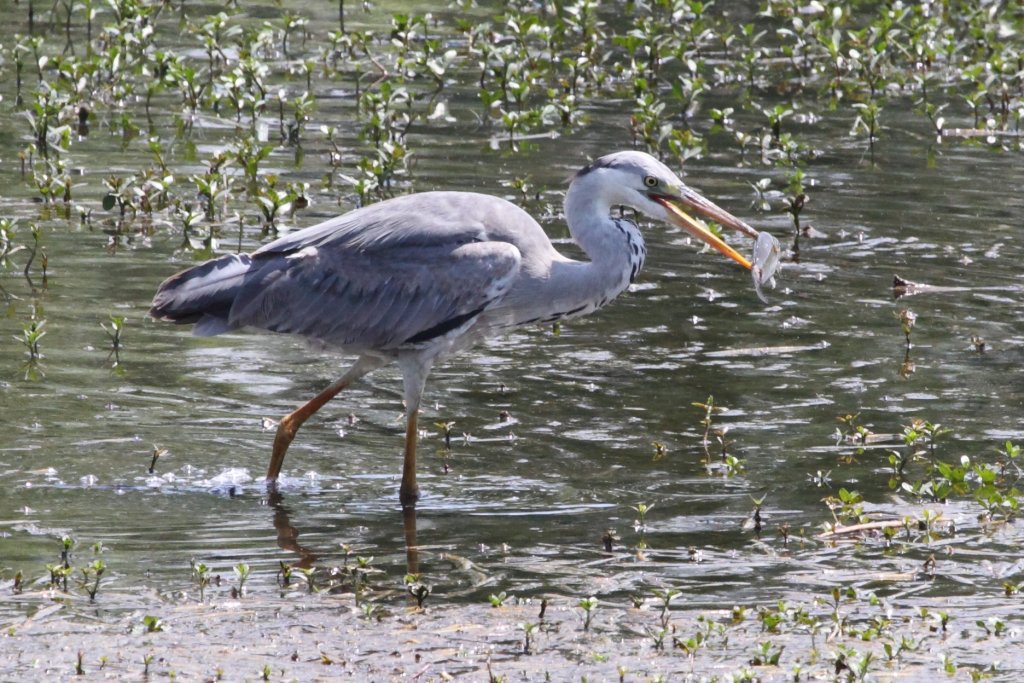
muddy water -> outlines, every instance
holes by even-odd
[[[835,585],[855,585],[890,596],[904,611],[953,605],[968,612],[962,623],[1004,612],[1003,581],[1019,580],[1017,526],[983,527],[970,502],[925,505],[888,488],[886,448],[863,451],[835,443],[836,416],[854,414],[875,433],[897,433],[915,417],[953,428],[940,447],[946,458],[987,458],[1006,440],[1023,440],[1021,229],[1020,155],[966,143],[932,143],[911,111],[891,110],[873,156],[842,117],[789,125],[793,134],[824,152],[809,168],[814,181],[803,219],[818,235],[801,241],[800,262],[787,263],[767,306],[758,301],[747,274],[659,225],[647,229],[648,265],[632,290],[602,312],[560,329],[529,329],[495,339],[434,371],[423,409],[416,561],[436,604],[481,605],[495,592],[563,600],[563,612],[589,594],[626,610],[630,596],[671,585],[684,590],[687,611],[789,599],[809,602]],[[8,315],[0,320],[0,571],[6,585],[22,570],[31,589],[0,598],[0,624],[19,626],[51,602],[45,564],[58,562],[62,535],[74,537],[78,564],[92,561],[91,544],[101,542],[106,571],[98,602],[114,622],[159,609],[198,629],[203,620],[177,611],[196,595],[189,560],[204,562],[224,578],[209,594],[226,601],[234,564],[250,564],[249,593],[269,601],[251,609],[265,617],[295,602],[275,603],[280,562],[333,567],[347,562],[343,544],[384,572],[376,585],[397,604],[410,557],[397,499],[402,429],[400,376],[383,370],[335,400],[304,427],[288,455],[280,498],[269,499],[261,483],[274,433],[264,427],[318,391],[342,371],[344,359],[290,337],[244,332],[204,340],[146,318],[149,301],[162,278],[189,264],[178,226],[159,218],[152,232],[111,235],[113,221],[99,207],[106,168],[131,172],[145,156],[94,132],[71,156],[82,175],[81,201],[97,209],[92,225],[42,215],[15,161],[25,133],[19,116],[0,119],[2,213],[40,224],[49,260],[47,282],[5,271]],[[602,102],[584,132],[533,141],[517,154],[489,149],[488,134],[474,125],[472,93],[452,105],[458,124],[411,138],[417,153],[413,189],[469,189],[516,198],[508,184],[528,174],[540,197],[526,204],[564,249],[573,251],[557,213],[565,178],[592,156],[631,145],[624,121],[630,102]],[[833,548],[813,538],[832,517],[822,499],[844,487],[861,492],[867,512],[895,519],[932,510],[960,534],[886,553],[878,546]],[[711,138],[709,155],[686,166],[687,181],[719,204],[789,244],[792,221],[785,212],[755,213],[750,183],[779,172],[740,163],[728,140]],[[705,467],[700,403],[711,396],[741,473]],[[16,340],[34,304],[47,320],[40,378],[26,380],[25,351]],[[295,167],[292,150],[280,149],[270,159],[281,174],[316,183],[324,151],[311,141],[304,166]],[[313,205],[288,222],[304,227],[352,206],[352,196],[313,195]],[[325,90],[313,119],[326,122],[351,115],[351,99]],[[104,324],[112,314],[128,317],[120,363],[113,369]],[[895,274],[939,288],[894,302],[891,284]],[[908,349],[896,314],[907,307],[918,316]],[[218,146],[218,129],[200,126],[201,152]],[[941,580],[921,581],[922,566],[938,554]],[[761,538],[749,528],[755,500],[763,497]],[[446,453],[436,422],[454,422],[452,446]],[[969,643],[957,645],[966,661],[985,661]],[[183,160],[174,171],[185,178],[198,164]],[[615,535],[613,556],[602,551],[607,530]],[[635,506],[653,506],[640,526]],[[258,246],[258,233],[250,229],[243,246]],[[154,448],[167,450],[148,473]]]

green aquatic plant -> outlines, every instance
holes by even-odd
[[[667,455],[667,445],[659,441],[653,441],[652,444],[654,448],[654,454],[652,458],[653,461],[656,462],[663,460]]]
[[[201,225],[204,219],[203,213],[198,211],[193,210],[191,205],[183,204],[179,204],[175,209],[174,215],[181,224],[182,234],[182,241],[180,245],[180,249],[194,249],[193,241],[198,239],[199,245],[203,240],[197,228]],[[212,248],[212,232],[208,236],[209,242]]]
[[[189,181],[194,184],[197,196],[204,211],[205,219],[211,222],[223,217],[227,202],[231,196],[233,187],[233,181],[231,176],[222,173],[222,168],[231,158],[228,154],[220,153],[210,160],[207,170],[202,174],[196,174],[189,177]]]
[[[293,570],[293,566],[283,561],[279,561],[279,569],[277,573],[277,579],[278,583],[281,587],[286,588],[290,586]]]
[[[828,496],[824,500],[833,516],[835,524],[852,523],[864,523],[868,521],[863,508],[863,497],[857,492],[841,487],[835,496]]]
[[[916,418],[903,428],[902,439],[906,447],[917,454],[919,445],[924,443],[926,455],[934,461],[935,460],[937,443],[940,438],[952,433],[952,429],[926,420]]]
[[[665,589],[652,589],[653,595],[661,602],[660,617],[661,627],[667,630],[670,620],[670,613],[669,609],[671,602],[682,594],[682,590],[671,588]]]
[[[592,596],[579,600],[578,605],[583,611],[583,632],[589,632],[593,617],[600,601],[595,597]]]
[[[31,278],[30,273],[37,254],[40,258],[40,266],[42,278],[42,283],[44,290],[47,284],[49,262],[46,247],[41,244],[42,236],[42,231],[37,224],[33,223],[29,225],[32,238],[32,242],[31,246],[26,248],[29,254],[24,266],[23,271],[24,276],[31,282]]]
[[[255,200],[263,215],[264,230],[275,234],[278,230],[278,222],[283,214],[305,206],[307,202],[304,195],[306,189],[303,184],[289,182],[282,188],[278,188],[278,177],[271,174],[260,176],[261,182],[257,185]]]
[[[134,178],[124,178],[112,174],[103,180],[103,184],[107,188],[107,192],[102,199],[102,206],[105,211],[111,211],[116,207],[122,220],[126,217],[126,215],[130,210],[134,218],[138,208],[136,201],[137,197]]]
[[[86,591],[89,596],[91,602],[95,601],[95,598],[100,586],[101,578],[106,569],[105,563],[102,560],[96,559],[89,566],[78,568],[82,576],[78,581],[79,587]]]
[[[634,528],[637,530],[642,530],[646,528],[646,518],[647,514],[656,504],[652,504],[648,505],[640,501],[636,506],[629,506],[637,513],[638,517],[634,524]]]
[[[208,567],[204,563],[198,562],[193,558],[190,563],[191,565],[191,573],[192,579],[196,584],[199,590],[199,599],[200,603],[205,602],[205,593],[206,589],[213,580]]]
[[[238,582],[236,587],[233,588],[233,594],[239,597],[243,596],[245,593],[245,585],[251,574],[251,569],[248,564],[241,562],[236,565],[233,568],[234,573]]]
[[[445,449],[451,449],[451,439],[452,429],[455,425],[455,421],[443,421],[441,422],[436,422],[435,425],[441,432],[444,440],[444,445]]]
[[[778,646],[773,642],[769,640],[758,643],[750,660],[751,666],[778,666],[780,658],[785,646]]]
[[[34,318],[28,322],[23,324],[23,330],[20,336],[14,336],[14,339],[20,342],[25,347],[28,354],[30,363],[35,363],[44,357],[41,350],[41,343],[42,339],[47,333],[45,329],[47,323],[46,319],[38,319]]]
[[[51,589],[59,589],[68,593],[68,580],[73,572],[72,568],[62,563],[52,564],[45,565],[49,575],[49,585]]]
[[[101,322],[101,326],[107,334],[110,341],[110,352],[107,357],[108,361],[112,355],[115,359],[114,365],[117,366],[120,362],[120,352],[124,347],[123,338],[124,328],[127,320],[126,316],[109,315],[109,324]],[[155,465],[155,456],[153,463]]]
[[[695,401],[690,403],[695,408],[699,408],[703,413],[699,425],[704,428],[700,441],[705,456],[701,462],[708,468],[709,472],[713,470],[711,450],[711,438],[713,434],[718,443],[720,459],[726,476],[734,476],[740,474],[743,470],[743,461],[727,453],[730,442],[726,438],[728,427],[721,427],[715,428],[715,414],[728,410],[715,404],[715,396],[709,395],[704,402]]]
[[[523,647],[522,650],[523,654],[531,654],[531,640],[532,634],[537,630],[538,625],[534,623],[526,622],[518,624],[518,628],[523,631],[524,635]]]
[[[298,567],[300,573],[305,581],[307,588],[307,590],[310,594],[319,592],[319,587],[316,581],[316,571],[315,567]],[[356,582],[355,593],[358,603],[358,582]]]
[[[703,411],[703,416],[700,421],[701,426],[703,427],[702,444],[705,456],[705,464],[711,465],[710,445],[715,413],[724,412],[726,408],[715,405],[713,396],[710,394],[704,402],[691,402],[692,406],[699,408]],[[724,439],[725,431],[719,430],[714,433],[718,436],[723,449],[723,460],[725,453],[725,443]]]
[[[14,254],[25,249],[24,245],[20,245],[15,242],[17,218],[2,217],[0,220],[0,270],[6,270],[10,268],[14,265],[10,257]]]
[[[860,418],[860,412],[856,413],[837,416],[836,419],[842,426],[837,427],[834,433],[837,445],[842,443],[857,444],[865,444],[872,433],[870,429],[861,423]]]
[[[372,620],[379,621],[383,619],[384,615],[384,609],[378,604],[373,602],[365,601],[361,603],[360,607],[363,618],[369,621]]]

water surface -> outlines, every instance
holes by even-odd
[[[887,449],[836,444],[837,416],[855,414],[872,432],[897,434],[916,417],[952,428],[939,448],[947,460],[992,458],[1004,441],[1024,439],[1021,334],[1020,153],[959,141],[933,142],[910,107],[892,104],[872,156],[842,114],[786,123],[795,136],[823,152],[807,168],[814,182],[803,218],[820,236],[802,240],[799,262],[787,263],[767,306],[758,301],[746,273],[661,225],[647,228],[648,264],[632,290],[597,315],[551,328],[525,329],[488,342],[434,370],[420,423],[419,571],[433,584],[432,601],[478,605],[499,590],[525,597],[595,595],[620,607],[652,587],[679,586],[693,612],[826,594],[836,584],[876,590],[903,610],[950,605],[968,612],[961,625],[1005,611],[1003,582],[1020,580],[1018,525],[987,527],[970,501],[928,504],[887,487]],[[114,216],[100,207],[104,175],[131,172],[149,162],[141,142],[125,150],[99,125],[68,157],[81,176],[80,203],[95,210],[90,226],[41,211],[16,159],[27,134],[7,82],[0,131],[2,213],[40,226],[49,259],[47,282],[20,276],[21,260],[1,275],[8,315],[0,320],[0,572],[6,583],[21,569],[34,590],[0,597],[0,623],[14,625],[47,604],[45,564],[58,561],[61,536],[72,536],[82,563],[96,541],[105,545],[107,610],[128,613],[194,589],[188,562],[197,558],[226,577],[239,561],[254,568],[249,591],[273,593],[280,563],[341,564],[344,544],[373,561],[397,588],[407,568],[406,534],[396,505],[402,432],[401,380],[395,369],[383,369],[336,399],[302,428],[287,457],[280,499],[269,499],[262,482],[274,431],[265,428],[340,375],[347,360],[288,336],[240,332],[203,340],[145,315],[160,280],[191,263],[169,215],[116,235]],[[593,103],[588,128],[526,143],[518,153],[492,149],[471,87],[463,87],[449,101],[455,122],[410,135],[418,160],[408,190],[475,190],[519,200],[510,182],[527,174],[540,197],[526,205],[565,251],[574,253],[559,213],[565,179],[595,155],[630,146],[627,99]],[[833,517],[822,500],[842,488],[858,490],[876,518],[919,517],[929,509],[958,530],[932,543],[917,540],[890,554],[877,542],[833,547],[814,538]],[[784,187],[782,171],[741,161],[727,140],[710,137],[708,154],[685,165],[686,180],[722,206],[789,244],[793,221],[782,211],[756,214],[750,184],[767,175]],[[732,476],[704,465],[700,403],[710,397],[726,410],[715,415],[744,471]],[[270,162],[284,178],[319,184],[326,144],[312,135],[300,167],[289,148],[276,148]],[[313,122],[347,125],[346,143],[355,145],[351,91],[319,83]],[[16,341],[33,307],[48,321],[39,378],[26,380],[25,348]],[[353,207],[352,192],[312,192],[312,205],[285,223],[301,228]],[[175,173],[185,178],[226,141],[227,129],[200,120],[194,133],[199,159],[175,159]],[[113,314],[128,318],[119,363],[114,369],[103,324]],[[893,301],[895,275],[944,288]],[[908,349],[896,314],[907,307],[918,316]],[[353,20],[379,26],[399,6],[384,6]],[[759,538],[746,523],[762,497],[764,528]],[[455,422],[448,454],[436,422]],[[604,555],[601,538],[610,529],[616,536],[614,556]],[[957,645],[966,661],[985,661],[967,641]],[[247,250],[259,246],[259,231],[250,227],[241,241]],[[461,572],[448,555],[466,558],[480,573]],[[652,506],[643,528],[635,525],[639,503]],[[936,578],[920,574],[929,556],[937,557]],[[167,450],[148,473],[154,447]],[[783,547],[779,526],[788,524],[789,546]]]

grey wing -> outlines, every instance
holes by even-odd
[[[337,248],[362,251],[384,250],[406,246],[431,247],[440,244],[498,241],[534,248],[534,242],[551,247],[542,228],[518,206],[497,197],[465,192],[436,191],[401,196],[364,207],[304,229],[282,236],[257,250],[254,257],[275,253],[291,253],[311,246],[323,249]]]
[[[440,240],[440,244],[399,245],[369,251],[332,244],[305,247],[289,253],[275,250],[255,253],[253,264],[232,305],[229,318],[230,327],[251,326],[269,330],[299,334],[357,350],[392,350],[404,344],[424,342],[465,325],[504,296],[520,270],[521,254],[516,246],[502,241],[470,242]]]

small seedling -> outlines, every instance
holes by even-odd
[[[207,586],[211,583],[212,579],[209,572],[209,568],[204,563],[198,562],[193,558],[191,561],[191,572],[193,580],[197,583],[199,590],[199,596],[200,602],[205,602],[205,591]]]
[[[100,580],[106,568],[105,562],[97,559],[89,566],[80,568],[82,577],[78,582],[80,587],[86,591],[90,597],[90,601],[94,601],[100,585]]]
[[[124,347],[123,338],[124,327],[127,319],[123,316],[110,315],[110,324],[100,323],[110,339],[110,352],[107,357],[108,361],[113,355],[115,366],[119,365],[120,361],[119,354]]]
[[[71,553],[75,543],[74,539],[68,535],[64,535],[61,539],[62,546],[61,557],[61,561],[65,569],[70,569],[70,561]]]
[[[917,317],[916,314],[909,309],[902,309],[895,313],[895,317],[899,320],[903,334],[905,335],[906,348],[911,347],[911,341],[910,336],[911,332],[915,326]]]
[[[648,626],[647,631],[648,635],[653,641],[652,645],[655,650],[664,650],[664,643],[665,639],[670,632],[668,628],[662,627],[656,629]],[[676,647],[680,647],[678,642],[676,642]]]
[[[279,561],[280,567],[277,576],[279,585],[282,587],[287,587],[290,585],[293,569],[291,565],[289,565],[283,561]]]
[[[648,505],[640,501],[636,506],[631,506],[631,508],[637,512],[638,518],[634,523],[634,528],[638,531],[646,529],[646,514],[656,505],[654,504]]]
[[[591,597],[581,599],[577,605],[584,610],[584,617],[583,628],[584,632],[588,632],[590,628],[593,616],[599,602],[596,597],[591,596]]]
[[[752,658],[750,664],[754,666],[777,666],[781,655],[784,648],[782,646],[776,647],[772,641],[764,641],[758,645]]]
[[[164,628],[162,620],[158,617],[153,615],[146,615],[143,619],[143,624],[145,627],[147,633],[163,632]]]
[[[245,594],[245,584],[251,573],[250,567],[245,563],[238,563],[233,569],[237,579],[238,579],[238,584],[236,588],[236,593],[239,597]]]
[[[451,435],[455,422],[451,421],[446,421],[444,422],[438,422],[434,424],[442,433],[444,439],[445,449],[450,450],[451,446]]]
[[[491,594],[488,598],[489,602],[493,608],[497,608],[502,607],[508,598],[508,597],[505,591],[501,591],[500,593],[496,594]]]
[[[698,402],[693,402],[692,405],[703,410],[703,416],[699,423],[703,426],[702,444],[705,452],[706,463],[710,464],[711,460],[710,451],[709,447],[713,424],[713,417],[715,413],[724,411],[725,409],[719,406],[715,406],[713,396],[709,395],[704,403]]]
[[[316,584],[315,567],[304,568],[303,566],[298,569],[306,582],[307,588],[309,593],[314,593],[318,591],[318,588]],[[358,581],[356,579],[355,593],[358,598]]]
[[[755,535],[759,536],[762,530],[763,526],[762,512],[763,504],[768,494],[766,494],[759,498],[751,497],[754,507],[749,518],[744,525],[744,529],[750,529],[754,531]]]
[[[53,590],[59,588],[67,593],[67,581],[72,572],[71,568],[67,567],[62,564],[47,564],[46,567],[50,575],[50,586]]]
[[[670,619],[669,612],[670,602],[683,593],[678,589],[670,588],[665,590],[655,589],[652,590],[653,594],[661,601],[661,613],[660,617],[662,628],[667,628]]]
[[[523,654],[531,654],[531,635],[537,629],[537,624],[526,622],[528,623],[520,623],[518,626],[524,633]]]
[[[20,337],[14,335],[14,338],[22,343],[28,352],[30,362],[36,362],[44,357],[41,352],[40,345],[42,339],[46,334],[45,328],[46,324],[46,319],[34,319],[23,325],[23,331]]]
[[[1000,637],[1005,633],[1006,627],[1005,623],[997,617],[991,617],[986,620],[977,619],[976,624],[985,631],[986,636]]]
[[[665,444],[658,441],[653,442],[654,450],[654,455],[652,459],[655,463],[662,460],[666,457],[667,452],[667,448]]]
[[[361,609],[363,617],[368,620],[374,620],[379,621],[384,617],[384,613],[379,604],[371,602],[365,602],[361,605]]]

